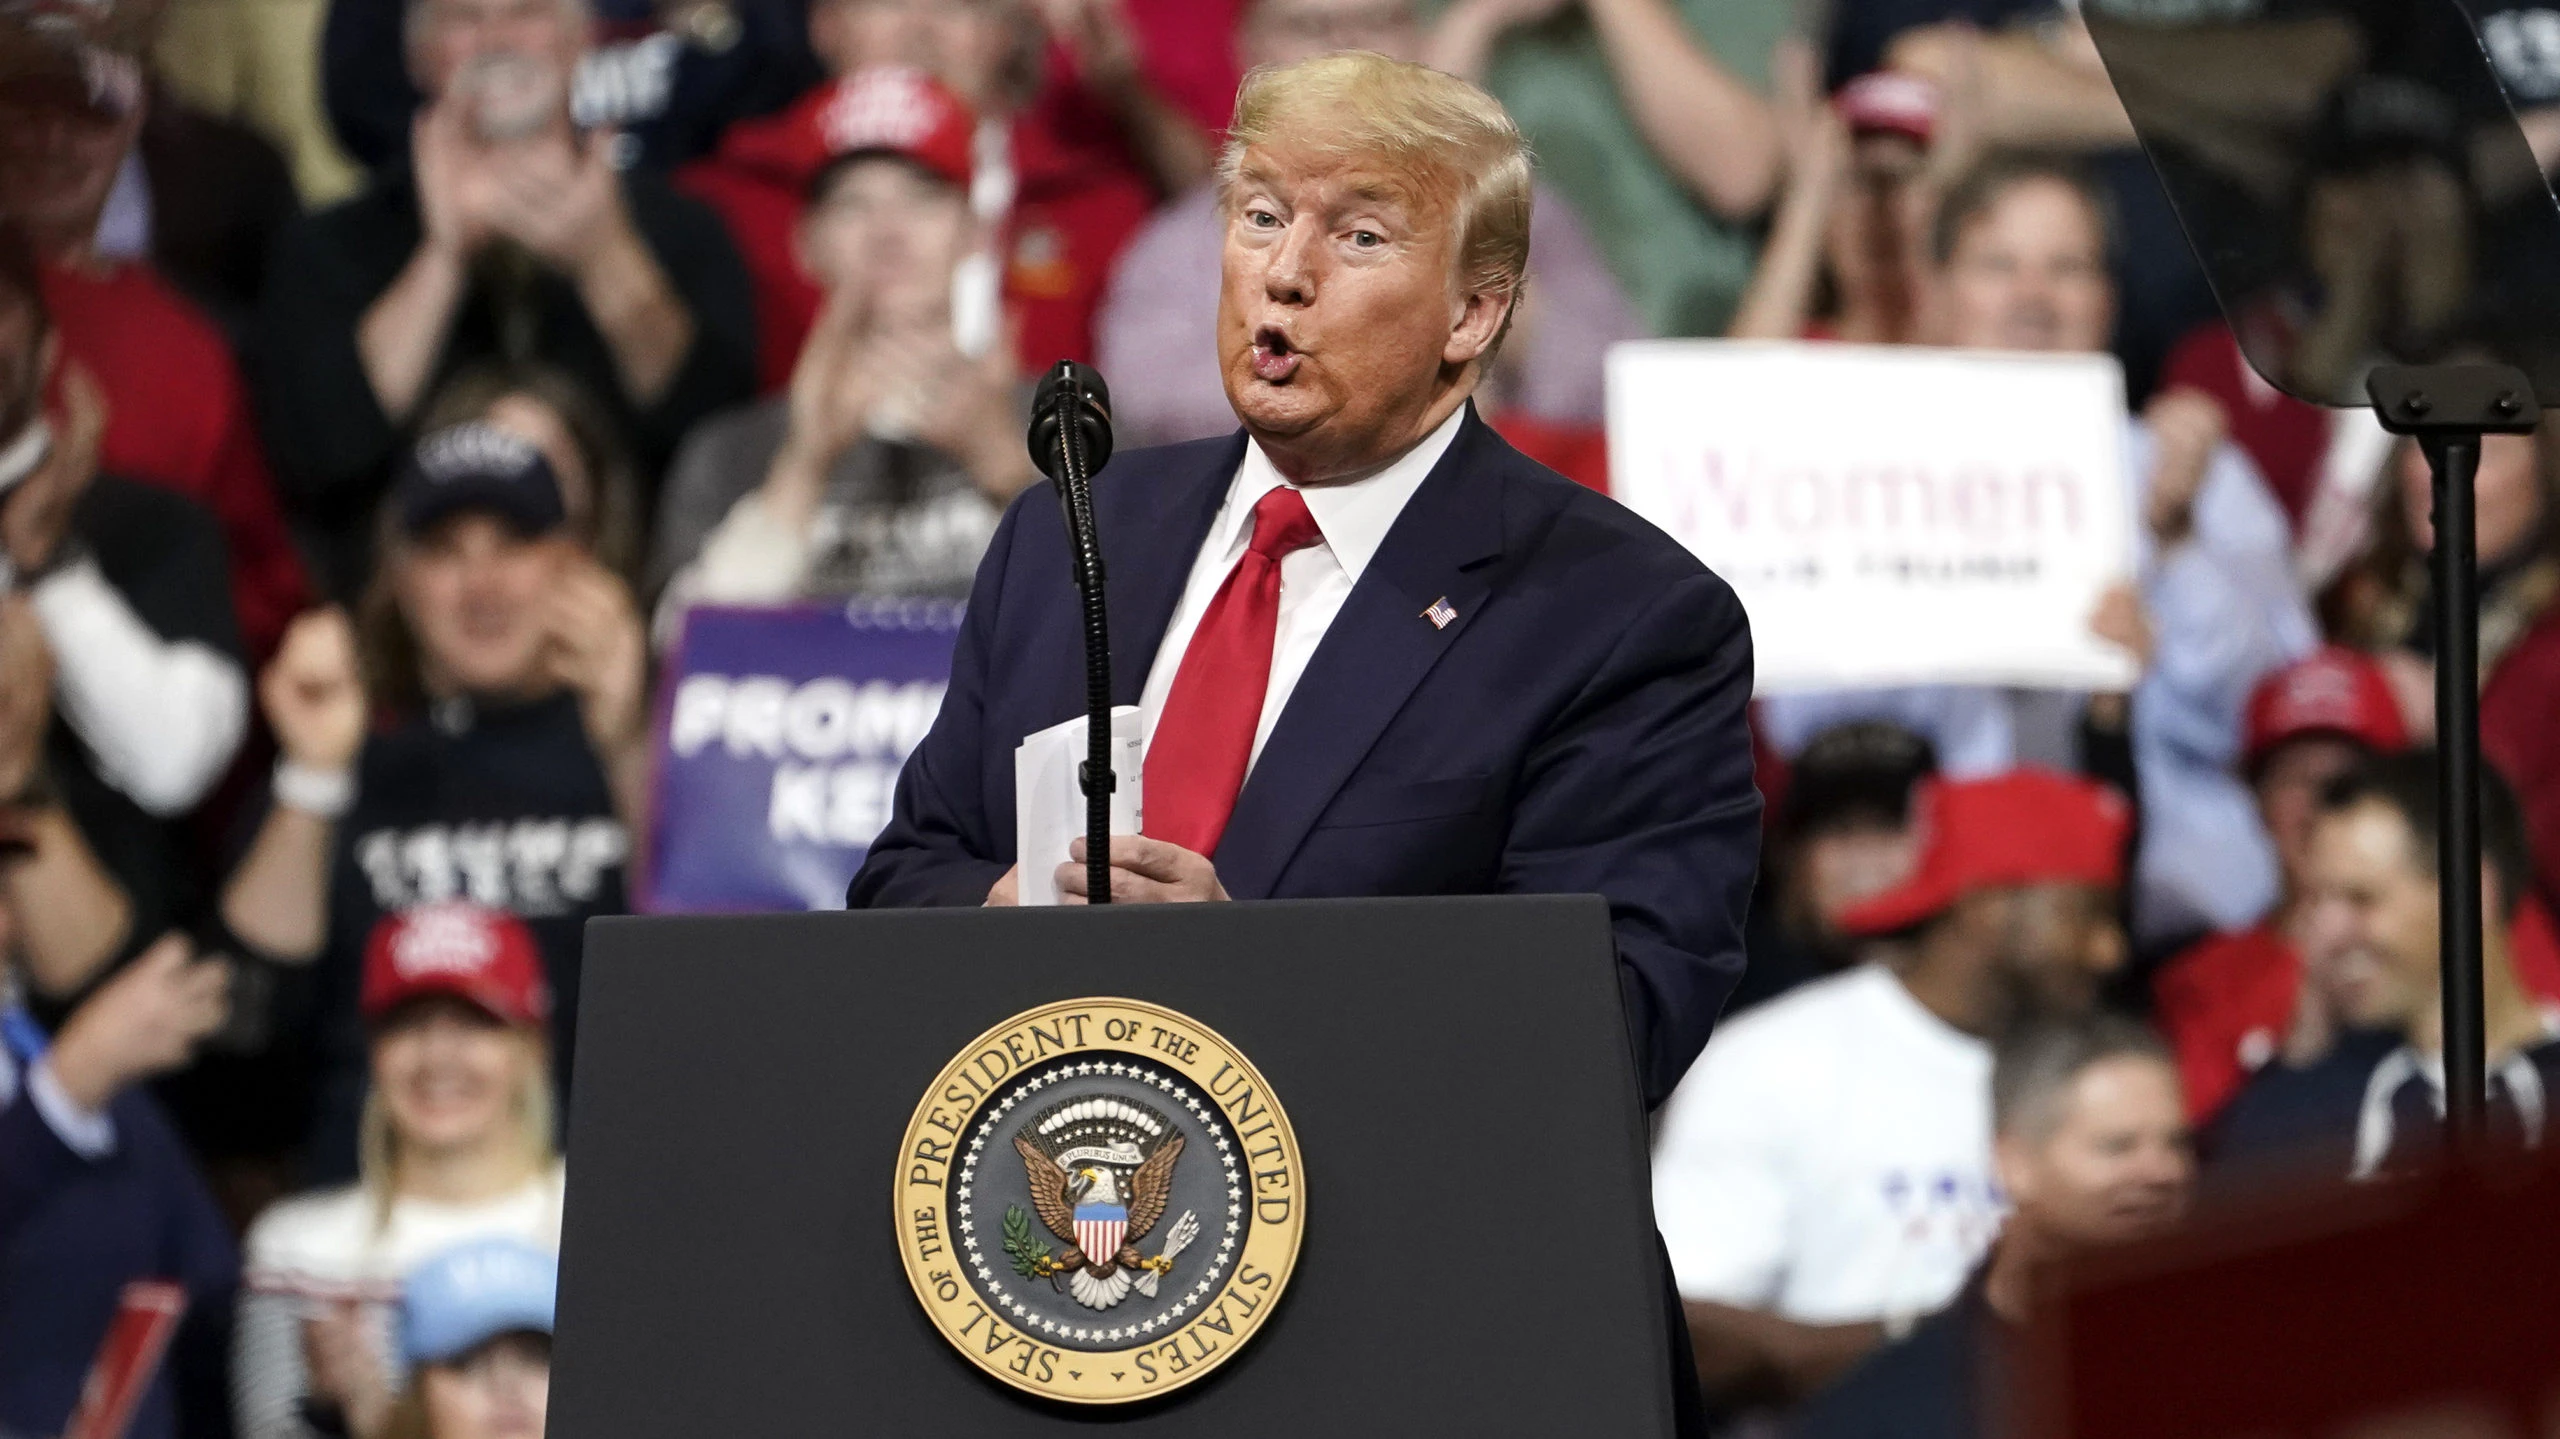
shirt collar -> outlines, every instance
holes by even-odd
[[[1470,407],[1463,402],[1434,430],[1381,470],[1354,481],[1298,488],[1336,562],[1356,585],[1409,500],[1453,443]],[[1229,553],[1240,544],[1255,505],[1265,494],[1287,483],[1257,441],[1248,441],[1243,460],[1214,530],[1219,553]]]

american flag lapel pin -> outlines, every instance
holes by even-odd
[[[1444,629],[1458,618],[1456,611],[1444,596],[1435,600],[1422,612],[1422,616],[1432,622],[1436,629]]]

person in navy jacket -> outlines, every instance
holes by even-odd
[[[1227,218],[1216,356],[1243,434],[1119,456],[1094,479],[1110,613],[1114,702],[1139,706],[1146,733],[1142,835],[1114,838],[1109,857],[1113,900],[1131,902],[1334,896],[1598,892],[1608,898],[1647,1103],[1659,1104],[1699,1051],[1743,968],[1741,931],[1755,875],[1760,814],[1745,718],[1753,676],[1748,623],[1732,590],[1653,526],[1519,455],[1477,417],[1470,399],[1516,303],[1528,249],[1530,165],[1517,129],[1495,101],[1460,80],[1373,54],[1341,53],[1247,76],[1219,168]],[[1082,853],[1016,856],[1013,750],[1024,736],[1083,713],[1083,645],[1060,508],[1044,486],[1011,506],[979,570],[942,710],[900,777],[892,817],[848,891],[852,908],[1014,903],[1022,865],[1055,866],[1062,895],[1085,892]],[[1675,1404],[1683,1433],[1704,1431],[1684,1325],[1666,1290]]]
[[[1608,897],[1648,1103],[1659,1103],[1698,1052],[1743,966],[1741,931],[1756,867],[1760,812],[1745,724],[1752,660],[1747,620],[1731,589],[1652,525],[1518,454],[1476,415],[1470,398],[1516,302],[1527,249],[1529,165],[1517,131],[1496,102],[1460,80],[1373,55],[1339,54],[1252,75],[1242,89],[1221,170],[1228,216],[1216,354],[1242,434],[1119,455],[1094,481],[1111,616],[1114,702],[1140,705],[1146,726],[1145,833],[1112,843],[1113,899],[1123,901],[1594,891]],[[1044,486],[1012,505],[978,573],[943,709],[901,776],[892,816],[848,893],[852,907],[1012,903],[1018,863],[1058,866],[1062,893],[1083,893],[1082,853],[1016,856],[1013,751],[1024,735],[1083,713],[1083,655],[1064,524]]]

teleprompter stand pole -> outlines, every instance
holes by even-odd
[[[2447,1120],[2453,1148],[2457,1154],[2477,1154],[2485,1127],[2486,1067],[2483,1007],[2478,643],[2479,609],[2474,483],[2485,433],[2531,433],[2541,411],[2527,376],[2512,367],[2489,364],[2446,364],[2425,366],[2378,365],[2367,378],[2368,395],[2385,429],[2416,438],[2432,469],[2435,542],[2431,558],[2434,616],[2436,726],[2440,769],[2438,793],[2441,983]]]

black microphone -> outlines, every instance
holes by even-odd
[[[1110,902],[1108,854],[1109,800],[1116,783],[1111,764],[1111,685],[1108,631],[1101,552],[1093,514],[1091,478],[1110,458],[1112,443],[1108,387],[1098,371],[1061,359],[1036,386],[1027,444],[1037,467],[1054,482],[1063,512],[1076,585],[1080,593],[1087,690],[1088,749],[1078,777],[1087,801],[1087,874],[1089,903]]]
[[[1107,463],[1113,451],[1109,390],[1104,378],[1091,367],[1062,359],[1037,383],[1033,403],[1033,416],[1027,437],[1031,454],[1040,471],[1054,481],[1059,478],[1061,466],[1060,432],[1068,416],[1074,416],[1084,470],[1088,477]]]

